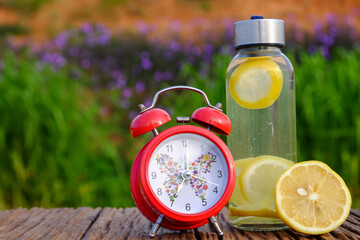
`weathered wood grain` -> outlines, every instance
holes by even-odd
[[[83,239],[89,240],[102,239],[148,239],[148,233],[150,232],[152,225],[146,218],[142,216],[136,208],[120,209],[108,208],[104,208]],[[168,229],[161,228],[157,235],[157,239],[196,239],[193,230],[189,231],[172,231]]]
[[[0,239],[47,239],[82,239],[90,226],[98,216],[101,209],[100,208],[94,209],[86,207],[86,208],[71,209],[71,208],[46,209],[38,208],[33,208],[29,210],[23,209],[18,209],[9,214],[5,212],[0,213],[0,219],[4,217],[0,223]]]
[[[82,207],[77,209],[67,208],[46,209],[40,208],[25,209],[23,208],[0,211],[0,239],[62,239],[66,240],[79,239],[89,240],[110,239],[148,239],[148,233],[153,225],[146,218],[142,216],[136,208],[119,209],[106,207],[105,209],[97,208]],[[347,239],[356,240],[360,239],[360,209],[352,209],[350,214],[345,223],[335,230],[329,233],[316,236],[303,234],[297,232],[292,230],[260,232],[241,231],[233,228],[229,220],[228,213],[228,209],[224,208],[221,213],[217,216],[217,220],[224,233],[224,239],[254,240],[256,239],[279,240],[316,240]],[[160,229],[155,239],[191,240],[200,239],[219,239],[210,225],[208,224],[193,230],[181,231],[175,231],[163,228]]]

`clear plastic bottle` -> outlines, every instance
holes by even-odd
[[[229,203],[231,221],[234,227],[246,230],[277,230],[287,228],[277,216],[274,200],[273,190],[277,176],[282,172],[276,172],[286,167],[288,163],[296,162],[296,125],[295,92],[294,72],[290,60],[280,51],[285,44],[284,21],[276,19],[264,19],[260,16],[254,16],[249,20],[241,21],[234,24],[235,40],[235,49],[239,51],[230,64],[227,71],[226,82],[227,97],[226,112],[232,123],[233,129],[227,140],[228,146],[233,155],[237,170],[237,184]],[[252,186],[256,187],[256,181],[263,181],[265,185],[260,187],[253,192]],[[274,169],[270,168],[265,164],[274,163]],[[263,167],[264,175],[257,167]],[[276,169],[275,165],[281,167]]]

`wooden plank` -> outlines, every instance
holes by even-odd
[[[114,208],[94,209],[87,207],[74,209],[70,208],[44,209],[40,208],[25,209],[21,208],[12,210],[0,211],[0,239],[71,239],[80,239],[93,240],[106,239],[148,239],[148,234],[152,226],[151,222],[141,215],[137,208],[118,209]],[[260,232],[241,231],[233,228],[229,220],[228,209],[224,208],[217,218],[219,224],[224,233],[224,239],[237,239],[241,240],[248,239],[262,239],[277,240],[281,239],[294,240],[305,240],[314,239],[319,240],[342,239],[360,239],[360,210],[356,210],[352,209],[350,214],[345,223],[335,230],[329,233],[316,236],[298,233],[292,230]],[[188,239],[192,240],[197,239],[218,239],[213,228],[208,224],[193,230],[181,231],[177,231],[161,228],[157,234],[155,239],[170,239],[179,240]]]
[[[148,239],[148,234],[150,231],[153,224],[140,214],[137,208],[118,209],[112,208],[104,208],[94,223],[85,235],[84,240],[111,239]],[[157,234],[156,239],[196,239],[195,235],[193,230],[187,231],[173,231],[165,228],[161,228]]]
[[[23,208],[19,208],[17,209],[12,209],[1,212],[0,213],[0,233],[5,226],[6,228],[7,223],[12,220],[12,216],[19,214],[21,214],[26,211],[28,210]]]
[[[28,210],[21,209],[12,213],[7,219],[6,223],[3,221],[1,225],[0,232],[1,239],[39,239],[82,239],[86,232],[101,210],[100,208],[94,209],[86,207],[88,208],[79,208],[75,210],[70,208],[49,209],[35,208]]]

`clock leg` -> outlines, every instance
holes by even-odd
[[[213,216],[212,215],[209,219],[209,221],[216,231],[219,238],[220,239],[222,239],[224,234],[220,228],[219,224],[217,222],[216,218]]]
[[[156,233],[160,227],[163,221],[163,219],[164,215],[162,213],[157,219],[150,232],[149,235],[150,238],[154,238],[156,234]]]

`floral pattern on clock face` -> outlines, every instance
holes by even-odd
[[[185,165],[180,164],[167,154],[157,154],[156,160],[159,166],[160,173],[164,173],[168,175],[168,179],[163,182],[163,184],[166,193],[169,197],[170,201],[174,200],[174,196],[178,189],[180,183],[182,182],[183,178],[182,173],[186,170],[182,167]],[[191,171],[192,177],[189,183],[194,191],[196,196],[200,197],[200,199],[205,199],[206,192],[209,188],[208,183],[202,179],[205,179],[203,175],[210,172],[215,155],[210,152],[206,153],[208,154],[203,154],[194,161],[190,161],[189,171]]]
[[[210,156],[214,156],[212,153],[208,152],[207,154],[203,154],[199,157],[193,162],[191,164],[189,168],[191,171],[193,177],[191,181],[190,182],[192,188],[194,189],[196,196],[200,197],[201,199],[205,199],[206,193],[206,192],[209,188],[208,183],[202,179],[205,179],[204,174],[209,173],[210,173],[212,165],[212,157]]]
[[[162,141],[154,150],[149,161],[148,170],[148,175],[150,186],[155,196],[164,205],[171,210],[187,214],[200,213],[211,207],[220,200],[226,188],[228,179],[228,170],[224,155],[215,143],[203,136],[191,133],[181,133],[169,137]]]
[[[164,173],[167,175],[167,179],[163,182],[163,185],[166,193],[169,197],[172,201],[180,183],[182,180],[182,172],[184,171],[183,166],[178,163],[178,162],[173,160],[173,158],[166,154],[157,154],[156,160],[159,165],[159,167],[160,173]]]

